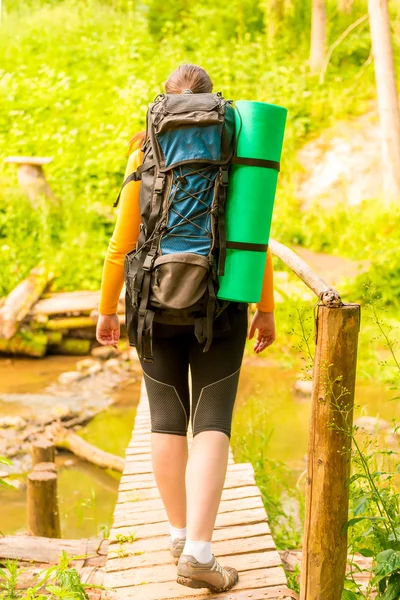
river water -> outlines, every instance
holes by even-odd
[[[299,370],[264,359],[246,359],[243,366],[235,412],[232,440],[233,451],[238,460],[257,460],[251,454],[259,451],[260,445],[252,447],[252,442],[257,436],[261,441],[263,452],[267,453],[269,459],[286,463],[296,475],[304,471],[307,445],[310,405],[309,397],[293,391]],[[119,475],[97,468],[66,453],[57,456],[59,479],[59,493],[62,536],[76,538],[101,535],[110,525],[118,487]],[[78,359],[74,357],[50,356],[39,360],[13,359],[0,359],[0,416],[7,414],[23,414],[27,409],[19,404],[1,403],[1,394],[17,394],[38,393],[51,383],[64,371],[73,370]],[[123,456],[130,437],[140,390],[139,382],[134,382],[113,393],[114,405],[98,416],[79,432],[85,439],[105,450]],[[5,535],[26,531],[26,488],[23,477],[18,477],[19,490],[0,489],[0,532]],[[389,401],[393,393],[374,384],[359,384],[357,388],[357,405],[356,416],[371,416],[390,421],[393,417],[400,418],[399,403]]]

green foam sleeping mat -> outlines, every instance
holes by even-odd
[[[224,275],[219,277],[218,298],[228,300],[242,302],[260,302],[272,216],[287,113],[287,109],[276,105],[261,102],[237,101],[235,105],[236,133],[237,151],[229,172],[228,192],[225,210],[227,247]]]

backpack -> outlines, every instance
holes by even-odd
[[[140,197],[141,224],[137,247],[124,257],[124,278],[126,286],[126,324],[131,345],[136,345],[139,356],[146,362],[153,362],[152,335],[154,322],[194,326],[194,331],[198,341],[205,344],[204,353],[208,350],[212,341],[214,320],[223,313],[229,302],[217,300],[218,276],[224,274],[226,246],[224,207],[227,193],[228,171],[235,149],[235,118],[233,104],[218,93],[160,94],[148,108],[143,162],[137,170],[126,178],[121,189],[131,181],[141,180]]]

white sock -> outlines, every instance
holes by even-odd
[[[180,539],[186,539],[186,527],[179,529],[181,528],[176,528],[171,525],[170,526],[170,533],[172,540],[173,541],[174,541],[179,538]]]
[[[211,561],[212,555],[211,542],[195,541],[190,541],[186,540],[185,545],[183,550],[183,554],[193,556],[198,562],[203,563],[207,563]]]

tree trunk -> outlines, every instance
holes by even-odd
[[[326,5],[325,0],[312,0],[312,13],[311,36],[310,67],[312,72],[317,72],[322,68],[325,56],[327,36],[327,24]]]
[[[33,305],[39,298],[44,289],[53,276],[44,265],[39,265],[32,270],[28,277],[12,290],[5,300],[0,310],[0,337],[4,339],[9,340],[17,331],[20,323],[27,314]]]
[[[274,45],[275,41],[280,29],[284,17],[284,13],[285,9],[284,0],[266,0],[265,17],[268,47],[272,47]]]
[[[386,200],[400,200],[400,115],[392,44],[387,0],[368,0],[369,12],[377,91],[378,108],[381,130],[383,171],[383,184]]]
[[[338,8],[340,12],[347,14],[351,14],[354,4],[354,0],[339,0],[338,4]]]

